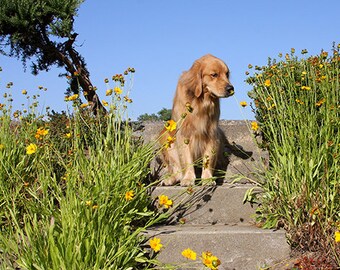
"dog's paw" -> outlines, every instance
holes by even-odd
[[[183,186],[193,186],[195,183],[195,177],[194,179],[190,178],[192,179],[183,179],[180,181],[180,185]]]
[[[202,175],[202,179],[209,179],[213,178],[213,175],[211,171],[207,169],[205,169],[204,171],[203,169]]]
[[[175,177],[171,176],[169,177],[168,177],[161,181],[161,185],[164,186],[170,186],[174,185],[180,181]]]

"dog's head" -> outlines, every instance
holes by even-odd
[[[202,94],[209,93],[211,97],[216,98],[221,98],[228,97],[234,94],[234,88],[229,79],[230,72],[228,67],[223,61],[218,58],[208,54],[195,61],[193,65],[189,71],[184,74],[189,80],[192,85],[192,89],[196,97],[200,97]]]

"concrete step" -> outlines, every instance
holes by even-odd
[[[180,226],[161,226],[148,231],[148,236],[160,238],[164,248],[160,252],[157,258],[164,264],[172,264],[176,265],[181,269],[203,269],[203,265],[198,257],[195,263],[184,258],[181,254],[182,251],[189,248],[196,252],[197,256],[201,256],[202,252],[209,251],[220,259],[221,265],[217,268],[220,270],[229,270],[233,269],[238,270],[253,270],[262,268],[266,266],[271,266],[289,257],[290,249],[286,241],[285,232],[283,231],[264,230],[251,225],[239,225],[235,226],[225,225],[207,225],[203,226],[191,225],[186,225]]]
[[[226,141],[225,152],[227,155],[224,160],[220,161],[220,168],[218,168],[224,172],[224,180],[221,182],[230,182],[237,176],[244,176],[244,179],[251,178],[252,180],[254,172],[263,171],[268,162],[268,153],[258,148],[258,142],[259,138],[255,138],[249,127],[249,121],[231,120],[221,120],[219,124],[220,127],[223,131],[226,137]],[[160,130],[164,127],[164,123],[160,121],[154,122],[146,122],[142,123],[143,128],[136,133],[136,136],[142,136],[145,142],[156,142],[159,137]],[[152,167],[156,168],[158,164],[154,163]],[[244,180],[243,182],[250,182]]]
[[[166,195],[173,200],[173,208],[175,209],[169,220],[169,224],[174,224],[183,223],[195,225],[199,224],[203,225],[226,224],[233,224],[240,223],[246,224],[253,223],[252,217],[255,213],[257,205],[252,205],[249,203],[244,204],[243,199],[247,191],[251,188],[255,188],[255,185],[245,184],[225,184],[221,186],[199,186],[191,188],[179,187],[180,186],[162,187],[156,187],[151,195],[155,198],[162,194]]]

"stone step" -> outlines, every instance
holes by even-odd
[[[198,224],[204,225],[225,224],[232,224],[241,223],[246,224],[253,223],[252,217],[255,213],[257,205],[252,205],[249,203],[243,203],[243,199],[247,191],[251,188],[257,188],[253,185],[247,184],[225,184],[221,186],[199,186],[191,188],[179,187],[180,186],[162,187],[156,187],[151,195],[155,198],[162,194],[166,195],[173,200],[173,207],[174,211],[169,220],[169,224],[174,224],[183,223],[195,225]]]
[[[286,241],[285,232],[280,230],[277,231],[261,229],[250,225],[242,225],[238,224],[237,226],[223,225],[207,225],[203,226],[199,225],[163,226],[154,228],[148,231],[148,237],[157,237],[161,239],[163,247],[158,256],[159,261],[165,264],[173,264],[179,267],[179,269],[203,269],[203,265],[198,257],[196,262],[190,261],[181,255],[182,250],[189,248],[196,252],[197,256],[201,256],[202,252],[208,251],[219,258],[221,265],[217,268],[220,270],[253,270],[271,266],[289,257],[290,248]]]
[[[244,179],[251,178],[253,177],[254,172],[259,172],[264,170],[268,162],[268,153],[258,148],[257,144],[259,139],[254,136],[249,127],[249,121],[231,120],[221,120],[219,125],[226,137],[226,142],[225,151],[226,155],[225,160],[219,161],[220,167],[219,169],[224,172],[224,176],[221,182],[229,182],[236,177],[243,176]],[[145,142],[156,142],[159,137],[160,130],[164,127],[164,123],[160,121],[154,122],[146,122],[142,123],[142,129],[136,132],[136,136],[141,136]],[[157,164],[153,163],[153,167],[156,168]]]

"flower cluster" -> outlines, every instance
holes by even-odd
[[[202,256],[200,258],[204,266],[208,267],[210,269],[214,270],[218,270],[218,266],[221,265],[221,262],[217,256],[213,255],[210,251],[205,251],[207,252],[202,252]],[[195,252],[189,248],[182,251],[182,256],[190,260],[196,260],[197,256],[196,252]]]

